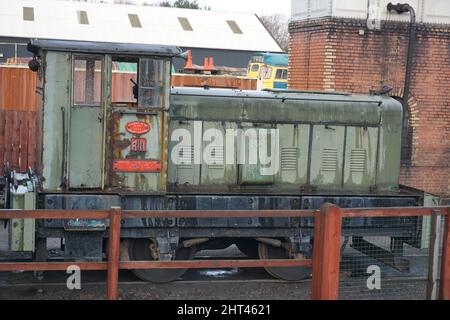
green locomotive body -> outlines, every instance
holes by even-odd
[[[257,92],[202,88],[170,88],[171,58],[179,53],[177,48],[151,46],[43,40],[34,40],[28,47],[36,56],[40,77],[38,129],[39,135],[37,175],[20,176],[19,183],[31,185],[24,193],[11,193],[12,199],[31,193],[35,198],[32,207],[50,209],[108,209],[113,206],[136,210],[208,210],[317,209],[325,202],[332,202],[344,207],[373,207],[418,206],[423,204],[423,193],[405,190],[399,186],[400,157],[402,124],[402,105],[394,99],[384,96],[357,96],[348,94],[292,91],[271,91]],[[191,259],[197,249],[226,247],[234,243],[247,255],[261,258],[311,256],[313,219],[264,218],[170,219],[127,219],[122,226],[122,258],[136,260],[163,259]],[[15,250],[35,249],[37,260],[47,259],[46,238],[64,238],[64,259],[103,259],[107,225],[104,221],[82,220],[47,220],[38,222],[33,228],[11,227],[11,237],[19,240]],[[384,235],[388,229],[394,235],[392,242],[419,245],[422,221],[418,218],[399,219],[390,224],[376,219],[356,219],[344,224],[344,235],[358,237]],[[112,66],[114,62],[136,64],[138,71],[133,91],[137,101],[116,101],[112,89]],[[185,270],[142,270],[135,273],[143,279],[158,282],[170,281],[180,276]],[[304,268],[268,268],[269,274],[292,281],[307,276],[309,271]],[[11,201],[12,206],[26,208],[23,201]],[[25,239],[37,242],[31,245]]]
[[[194,123],[199,126],[202,134],[209,129],[218,130],[224,138],[227,130],[242,130],[241,141],[230,145],[247,142],[247,146],[251,144],[249,135],[245,135],[248,130],[278,130],[278,135],[274,150],[278,158],[273,160],[279,164],[279,169],[272,175],[261,175],[259,171],[264,164],[259,163],[249,164],[246,160],[242,165],[236,161],[228,165],[218,166],[201,164],[198,168],[169,164],[169,190],[178,192],[184,190],[228,192],[245,191],[245,185],[254,190],[255,185],[264,185],[271,186],[264,192],[273,193],[290,193],[297,194],[301,191],[311,191],[341,193],[394,193],[399,191],[399,180],[402,121],[402,105],[390,97],[370,96],[356,96],[347,94],[281,91],[265,92],[237,91],[218,89],[173,88],[172,92],[170,122],[170,129],[184,128],[194,136]],[[230,151],[238,158],[239,147]],[[230,154],[223,142],[224,147],[220,154]]]

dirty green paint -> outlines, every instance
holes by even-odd
[[[102,179],[102,163],[103,159],[102,155],[103,145],[103,125],[101,121],[101,111],[100,107],[90,106],[76,106],[71,108],[70,119],[70,133],[69,137],[70,141],[69,162],[69,186],[72,188],[100,188]]]
[[[312,97],[316,100],[282,100],[283,97],[267,92],[252,94],[252,98],[246,98],[244,93],[238,95],[227,97],[208,95],[195,95],[172,94],[171,113],[172,117],[193,119],[198,118],[220,121],[227,121],[234,122],[238,120],[253,122],[271,121],[280,123],[290,121],[313,122],[332,122],[336,123],[378,125],[380,121],[380,114],[381,110],[378,106],[379,97],[346,97],[329,95],[323,96],[319,95],[301,94],[294,95],[305,99]],[[374,103],[354,103],[347,100],[364,100],[372,99]],[[333,99],[336,101],[328,102],[319,99]],[[291,93],[285,98],[294,97]]]
[[[193,153],[194,135],[194,121],[185,121],[181,122],[174,120],[170,122],[169,135],[169,151],[168,155],[169,159],[168,174],[168,183],[179,185],[195,186],[200,184],[200,165],[194,163]],[[178,129],[182,129],[187,130],[192,138],[191,141],[172,141],[172,132]],[[182,149],[181,153],[176,154],[173,150],[176,145],[179,145]],[[172,163],[172,152],[175,158],[179,160],[179,165]]]
[[[401,147],[402,117],[402,108],[400,103],[390,98],[383,97],[384,104],[382,109],[379,148],[379,152],[377,181],[376,183],[379,190],[393,191],[398,190],[398,184],[400,173]]]
[[[9,226],[10,226],[9,233],[9,238],[10,250],[15,251],[34,251],[35,235],[35,219],[11,219]],[[36,196],[34,192],[28,192],[24,194],[11,194],[12,209],[35,210],[35,202]]]
[[[328,126],[318,125],[313,128],[311,163],[311,184],[319,189],[332,189],[339,188],[341,184],[343,165],[344,134],[345,128],[342,126]]]
[[[170,108],[171,121],[169,131],[162,134],[162,128],[168,128],[167,116],[163,118],[160,110],[151,116],[152,133],[147,137],[148,151],[144,159],[160,159],[167,150],[162,150],[162,142],[169,138],[174,129],[185,128],[194,137],[194,121],[201,122],[201,134],[212,127],[222,132],[228,128],[238,128],[246,124],[253,128],[278,128],[280,132],[279,156],[281,168],[275,176],[264,176],[260,174],[260,164],[228,165],[213,164],[205,165],[186,164],[176,165],[171,162],[171,152],[176,142],[169,141],[167,172],[169,183],[208,190],[218,188],[223,190],[245,184],[253,185],[264,184],[272,185],[274,190],[282,189],[296,192],[308,182],[319,190],[368,190],[376,185],[379,191],[396,191],[398,187],[400,156],[402,113],[401,104],[387,97],[308,93],[241,92],[221,90],[173,89]],[[70,55],[65,53],[47,52],[45,61],[46,73],[44,93],[42,175],[41,179],[44,191],[60,191],[64,180],[60,173],[68,171],[70,187],[102,187],[137,192],[158,192],[166,190],[166,173],[132,173],[112,172],[109,159],[128,159],[126,147],[118,151],[107,147],[109,139],[118,139],[119,144],[131,138],[125,129],[125,123],[141,119],[133,107],[123,107],[124,115],[112,134],[109,124],[120,107],[112,108],[111,104],[109,55],[105,57],[109,66],[105,66],[103,88],[104,94],[101,108],[70,108],[70,88],[71,66]],[[69,137],[67,141],[63,132],[61,106],[66,112],[66,133]],[[67,146],[67,171],[63,161],[64,142]],[[187,147],[192,152],[194,144],[192,140]],[[311,172],[307,171],[309,158],[311,158]],[[224,156],[232,151],[224,150]],[[312,138],[312,149],[308,149]],[[167,72],[166,83],[170,76]],[[310,138],[310,127],[313,133]]]
[[[206,164],[201,166],[201,185],[207,185],[212,187],[217,186],[222,186],[235,185],[237,181],[236,171],[237,169],[236,165],[232,164],[226,164],[226,154],[231,150],[227,150],[225,142],[226,132],[227,129],[237,129],[236,125],[231,123],[213,122],[204,122],[202,127],[203,135],[207,129],[215,129],[221,132],[221,133],[224,138],[222,152],[222,154],[217,155],[217,159],[222,158],[222,164],[219,163],[220,162],[212,164]],[[215,142],[203,142],[203,148],[210,144]]]
[[[299,185],[305,185],[307,182],[307,174],[309,147],[309,137],[310,125],[305,125],[281,124],[277,126],[280,131],[280,170],[275,182],[282,187],[295,187]]]
[[[195,121],[202,121],[203,126],[209,127],[209,123],[224,123],[227,127],[238,126],[243,123],[255,124],[255,128],[262,123],[274,125],[280,130],[280,170],[274,180],[270,181],[275,190],[285,190],[298,191],[300,187],[308,184],[308,159],[311,155],[310,184],[322,191],[333,190],[362,191],[369,192],[375,187],[380,191],[396,191],[398,187],[400,156],[400,142],[402,112],[401,105],[391,98],[374,96],[358,96],[284,93],[278,94],[267,92],[228,92],[217,90],[176,89],[172,90],[171,117],[171,132],[180,126],[178,122],[191,124]],[[186,181],[193,188],[219,185],[225,181],[232,181],[232,169],[229,175],[218,174],[216,180],[202,175],[208,171],[203,167],[175,166],[169,162],[169,182],[181,184]],[[257,171],[248,169],[248,184],[262,183],[255,178]],[[309,132],[311,124],[313,129],[312,150],[309,150]],[[243,168],[238,168],[238,178],[235,185],[242,181]],[[270,179],[263,182],[268,184]],[[322,123],[329,123],[327,127]],[[201,171],[201,176],[196,172]],[[173,146],[172,142],[169,153]]]
[[[127,110],[128,113],[124,113],[118,116],[119,121],[114,129],[113,138],[113,152],[112,156],[113,160],[161,160],[161,126],[162,120],[161,113],[150,115],[143,115]],[[111,177],[110,186],[115,189],[119,188],[125,190],[147,192],[154,192],[161,191],[161,186],[160,173],[147,172],[143,173],[139,172],[113,172]],[[147,140],[147,150],[139,159],[135,159],[130,153],[130,144],[129,142],[134,135],[128,132],[125,128],[126,124],[135,121],[146,122],[151,126],[151,131],[141,136]]]
[[[348,127],[347,131],[345,157],[344,180],[343,184],[345,189],[359,188],[365,190],[369,190],[370,188],[375,186],[376,172],[377,143],[378,135],[378,128],[356,127]]]
[[[109,161],[116,155],[107,146],[109,141],[111,116],[115,111],[111,103],[111,55],[95,55],[103,61],[102,84],[102,99],[98,104],[87,101],[89,105],[75,105],[71,103],[72,88],[74,84],[72,80],[72,53],[45,51],[44,56],[45,68],[43,112],[43,140],[42,157],[39,161],[42,165],[41,178],[43,191],[61,191],[65,186],[69,189],[110,189],[135,192],[160,192],[166,190],[166,173],[167,163],[162,165],[164,173],[124,173],[120,172],[112,173]],[[161,160],[165,152],[162,148],[162,144],[166,139],[168,123],[167,116],[163,117],[159,110],[151,119],[152,131],[147,138],[148,151],[144,159]],[[130,139],[129,135],[124,129],[125,123],[133,121],[139,121],[140,116],[133,104],[121,109],[126,115],[113,135],[123,135],[123,139]],[[170,79],[170,59],[163,59],[164,70],[169,70],[162,77],[166,99],[158,107],[169,108]],[[122,153],[116,159],[128,160],[125,149]],[[66,128],[63,133],[63,122]],[[165,128],[164,135],[161,128]],[[140,108],[139,112],[146,111]]]
[[[61,190],[61,185],[63,181],[63,177],[61,177],[62,168],[64,136],[63,129],[62,113],[61,108],[64,108],[66,116],[66,127],[68,122],[67,121],[68,107],[70,103],[70,74],[71,70],[70,55],[66,53],[54,52],[47,52],[45,56],[45,76],[43,121],[42,126],[43,130],[42,159],[42,186],[45,191],[54,191]]]
[[[242,123],[241,125],[244,133],[238,144],[238,148],[237,153],[239,156],[243,155],[245,160],[243,164],[239,163],[239,183],[244,185],[248,184],[253,185],[262,185],[273,184],[275,176],[273,175],[263,175],[262,170],[263,166],[260,161],[259,154],[262,151],[258,148],[260,141],[260,133],[261,129],[270,130],[270,126],[263,127],[260,123],[254,126],[250,123]],[[271,150],[271,145],[272,141],[269,135],[266,147],[268,151]],[[250,151],[252,152],[255,159],[251,159]],[[254,133],[254,135],[247,133],[249,132]],[[252,131],[247,131],[248,128]]]

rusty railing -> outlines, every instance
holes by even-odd
[[[195,211],[191,210],[173,211],[156,210],[152,211],[123,211],[117,207],[106,210],[89,211],[81,210],[0,210],[0,219],[110,219],[108,257],[107,262],[79,262],[75,264],[82,270],[107,270],[107,300],[118,300],[118,277],[119,269],[163,269],[167,268],[178,269],[240,267],[244,268],[259,267],[279,267],[312,266],[312,300],[338,300],[339,282],[340,250],[342,222],[342,218],[349,217],[406,217],[442,215],[445,219],[440,281],[440,299],[450,300],[450,208],[442,207],[424,208],[420,207],[361,209],[342,209],[335,205],[325,203],[320,210],[264,210],[260,211],[240,210]],[[170,261],[120,261],[120,249],[121,220],[133,218],[162,218],[219,218],[228,217],[239,218],[262,217],[314,217],[314,235],[313,258],[300,260],[294,259],[259,260]],[[65,271],[74,262],[2,262],[0,266],[0,271],[14,271],[18,270],[29,271]]]

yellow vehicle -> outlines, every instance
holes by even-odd
[[[248,68],[247,77],[254,79],[258,79],[258,89],[287,89],[288,63],[288,55],[284,54],[259,53],[254,55],[253,55],[249,63]]]

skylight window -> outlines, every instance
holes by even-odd
[[[240,28],[237,23],[233,20],[228,20],[226,21],[230,28],[233,32],[233,33],[238,34],[243,34],[242,30]]]
[[[142,26],[138,15],[136,14],[128,14],[129,19],[130,23],[133,28],[142,28]]]
[[[189,21],[186,17],[178,17],[179,22],[181,25],[184,31],[193,31],[193,29]]]
[[[77,15],[78,21],[79,24],[88,25],[89,23],[89,21],[88,16],[86,11],[77,11]]]
[[[23,7],[23,20],[26,21],[34,21],[34,8],[32,7]]]

